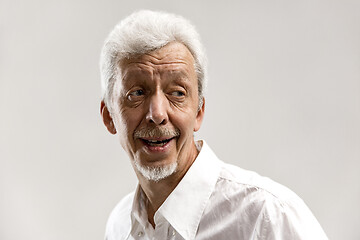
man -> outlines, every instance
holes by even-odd
[[[195,141],[193,134],[199,130],[204,116],[205,104],[203,93],[206,79],[206,58],[196,30],[188,21],[181,17],[166,13],[147,11],[139,11],[124,19],[110,34],[102,50],[101,65],[103,97],[101,104],[101,112],[104,123],[110,133],[118,135],[122,146],[128,154],[139,182],[137,189],[120,201],[111,214],[107,223],[106,240],[133,239],[217,239],[328,239],[319,224],[305,204],[290,190],[268,179],[251,172],[224,163],[217,158],[205,141]]]

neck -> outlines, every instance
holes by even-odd
[[[151,181],[145,178],[139,173],[136,171],[137,176],[139,180],[140,185],[145,194],[146,199],[146,208],[148,216],[148,220],[155,229],[154,216],[156,212],[179,183],[186,173],[187,171],[195,160],[198,154],[198,151],[194,143],[187,157],[183,160],[178,160],[178,168],[176,172],[168,177],[158,181]]]

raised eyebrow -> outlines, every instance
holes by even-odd
[[[190,81],[189,75],[190,74],[183,70],[178,71],[180,70],[172,70],[174,71],[169,71],[164,74],[165,75],[174,79],[177,80],[184,82],[186,82]]]

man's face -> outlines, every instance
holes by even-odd
[[[143,166],[153,168],[167,166],[177,162],[179,171],[195,159],[197,153],[194,142],[193,132],[199,130],[203,118],[204,106],[198,112],[198,85],[193,56],[187,48],[181,43],[173,42],[162,48],[135,58],[126,59],[120,62],[121,79],[115,84],[112,119],[119,135],[121,144],[128,153],[131,159]]]

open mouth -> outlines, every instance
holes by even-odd
[[[168,143],[173,139],[176,137],[172,137],[172,138],[160,140],[151,140],[141,139],[144,143],[150,146],[155,147],[160,147],[164,146]]]

